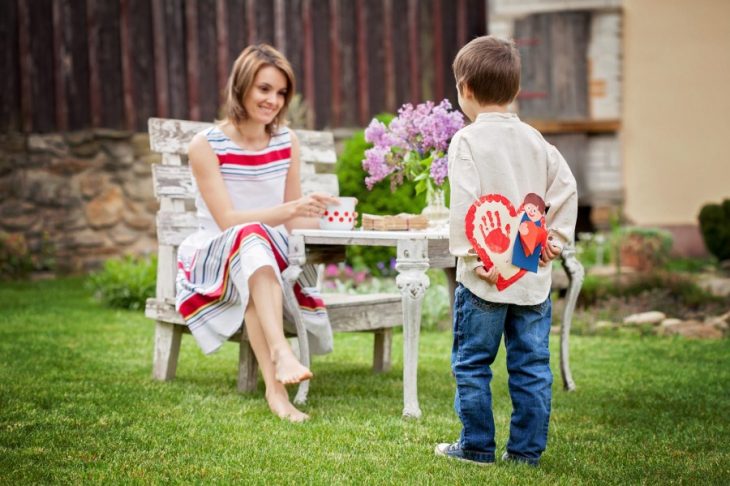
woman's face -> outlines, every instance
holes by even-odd
[[[244,107],[248,115],[250,120],[266,125],[272,122],[284,105],[287,91],[287,79],[283,72],[274,66],[268,65],[260,69],[255,76],[253,84],[244,99]]]

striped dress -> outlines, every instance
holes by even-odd
[[[261,223],[251,223],[235,226],[223,231],[219,229],[198,190],[195,205],[200,228],[184,240],[178,248],[178,262],[176,306],[203,352],[207,354],[215,351],[241,327],[249,298],[248,279],[257,270],[265,266],[272,266],[281,284],[281,272],[287,268],[287,233],[283,226],[274,228]],[[254,151],[243,149],[232,141],[219,127],[215,126],[202,132],[219,160],[220,170],[234,208],[238,210],[251,210],[283,204],[286,178],[291,158],[291,140],[289,130],[284,127],[272,136],[266,149]],[[307,266],[294,287],[295,302],[290,301],[284,293],[284,314],[287,322],[292,322],[293,312],[299,312],[307,330],[310,353],[321,354],[332,351],[332,334],[327,314],[320,296],[315,288],[316,274],[311,266]],[[285,324],[288,331],[294,331],[294,325]]]

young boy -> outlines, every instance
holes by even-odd
[[[473,123],[460,130],[452,139],[448,159],[451,190],[450,219],[450,250],[458,259],[454,311],[454,339],[451,361],[457,387],[454,407],[463,426],[459,440],[452,444],[438,444],[435,454],[484,465],[495,463],[495,433],[490,386],[492,375],[490,365],[494,362],[503,333],[507,352],[508,383],[513,407],[509,438],[502,460],[524,462],[536,466],[546,446],[550,411],[552,375],[550,370],[548,341],[551,323],[551,261],[561,253],[562,246],[572,241],[577,213],[577,195],[575,179],[561,154],[535,130],[506,109],[520,90],[520,56],[514,44],[491,36],[484,36],[471,41],[458,52],[453,65],[460,107]],[[516,267],[512,255],[521,237],[528,233],[522,224],[529,219],[542,217],[538,209],[544,213],[545,244],[537,247],[540,266],[534,270]],[[470,242],[480,239],[465,232],[475,224],[465,222],[473,205],[485,201],[491,205],[488,213],[477,224],[482,235],[487,236],[486,249],[476,252]],[[540,199],[544,205],[536,210]]]

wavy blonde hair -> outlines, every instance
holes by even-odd
[[[264,67],[273,66],[279,69],[287,79],[287,89],[284,104],[279,112],[272,122],[266,125],[266,133],[273,134],[279,126],[286,123],[285,117],[287,109],[294,94],[295,80],[292,68],[289,62],[281,53],[271,46],[263,43],[246,47],[235,61],[226,86],[226,100],[223,107],[223,115],[236,124],[240,123],[248,119],[248,114],[244,107],[244,101],[252,87],[257,73]]]

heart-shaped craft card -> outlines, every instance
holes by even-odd
[[[521,278],[527,272],[512,263],[514,245],[516,240],[523,210],[522,205],[518,209],[505,197],[499,194],[488,194],[481,197],[470,206],[465,219],[466,235],[477,254],[486,268],[496,267],[498,272],[497,289],[501,291],[508,287]]]

